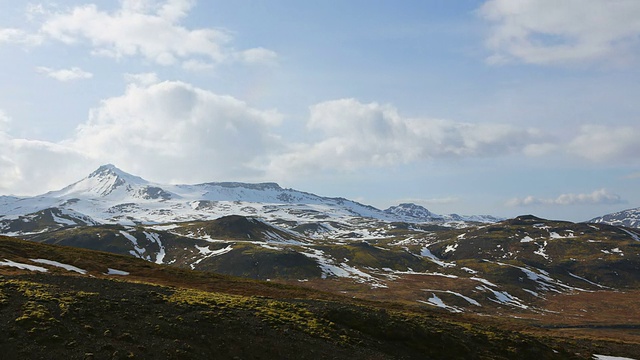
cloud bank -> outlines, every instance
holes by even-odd
[[[123,95],[105,100],[98,107],[91,110],[88,121],[79,126],[73,139],[66,141],[65,145],[77,149],[81,149],[92,158],[106,159],[115,164],[121,164],[132,171],[146,171],[152,175],[164,178],[169,171],[186,180],[198,178],[204,181],[219,178],[247,178],[256,174],[261,163],[280,146],[279,140],[273,133],[272,129],[280,124],[282,117],[277,111],[255,109],[235,98],[216,94],[179,81],[167,81],[148,85],[130,84]]]
[[[0,42],[33,46],[40,45],[47,40],[59,42],[71,46],[87,46],[93,55],[102,56],[118,59],[129,57],[139,57],[157,64],[165,66],[180,64],[185,68],[202,70],[212,68],[218,64],[228,62],[242,62],[251,64],[263,62],[271,63],[278,57],[275,51],[259,47],[242,50],[237,50],[232,47],[233,36],[231,32],[213,28],[190,29],[181,25],[181,21],[185,18],[195,5],[195,0],[167,0],[163,1],[151,0],[121,0],[119,8],[111,12],[101,10],[96,4],[80,5],[64,11],[50,12],[38,6],[37,13],[41,22],[37,32],[31,33],[23,29],[10,28],[0,29]]]
[[[466,158],[493,158],[505,156],[520,156],[525,162],[528,157],[579,157],[590,162],[638,162],[636,154],[640,153],[640,139],[638,127],[612,127],[584,126],[571,138],[561,143],[539,129],[518,127],[506,124],[457,122],[451,120],[404,117],[394,106],[375,103],[362,103],[355,99],[342,99],[324,102],[311,106],[306,120],[307,136],[293,140],[278,136],[278,130],[286,121],[284,115],[275,110],[257,109],[233,97],[219,94],[179,81],[160,81],[155,73],[125,74],[128,84],[123,94],[106,99],[90,111],[88,118],[68,139],[57,143],[15,138],[8,134],[10,118],[0,112],[0,144],[4,149],[0,169],[5,172],[0,182],[0,189],[9,189],[13,192],[34,194],[67,184],[94,167],[104,163],[112,163],[156,181],[197,182],[224,180],[253,181],[303,178],[323,172],[352,172],[365,169],[448,161]],[[510,200],[512,207],[537,204],[557,205],[576,203],[615,203],[622,200],[602,189],[587,195],[563,195],[555,199],[524,198]],[[67,174],[74,174],[75,178],[63,178]]]
[[[425,160],[471,157],[487,157],[500,156],[523,152],[531,146],[543,145],[549,140],[535,129],[522,129],[507,124],[475,123],[456,122],[449,120],[422,118],[409,118],[401,116],[394,106],[375,103],[362,103],[354,99],[341,99],[317,104],[311,107],[307,128],[318,140],[311,142],[294,144],[289,152],[275,158],[271,164],[271,170],[278,172],[304,172],[322,169],[350,170],[365,167],[377,167],[408,163]]]
[[[566,194],[562,194],[555,198],[540,198],[532,196],[528,196],[523,198],[515,198],[508,201],[506,205],[514,207],[521,207],[541,205],[563,206],[572,205],[608,205],[623,204],[627,202],[618,195],[610,193],[605,189],[600,189],[587,194],[574,194],[570,193]]]
[[[490,63],[502,63],[512,61],[543,65],[602,62],[615,64],[626,63],[638,50],[640,30],[640,2],[633,0],[603,1],[599,0],[565,0],[561,1],[549,0],[490,0],[483,4],[477,14],[492,25],[485,46],[494,53],[486,60]]]
[[[41,66],[36,68],[36,72],[43,74],[48,77],[55,79],[59,81],[65,82],[83,79],[89,79],[93,77],[92,73],[85,71],[77,67],[73,67],[69,69],[53,69],[46,67]]]

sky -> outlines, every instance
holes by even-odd
[[[411,201],[439,214],[489,214],[508,218],[527,213],[547,218],[580,221],[640,205],[640,2],[636,0],[472,0],[449,1],[427,0],[336,0],[314,1],[278,0],[154,0],[22,2],[0,0],[0,195],[33,195],[59,189],[88,175],[100,165],[110,163],[153,182],[189,184],[218,181],[277,182],[282,186],[326,196],[344,197],[381,208]]]

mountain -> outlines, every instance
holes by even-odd
[[[370,301],[278,283],[255,281],[158,265],[138,259],[101,252],[27,242],[0,236],[0,321],[3,325],[0,348],[4,357],[15,359],[116,359],[122,358],[203,359],[217,358],[298,359],[593,359],[595,354],[635,355],[640,342],[623,336],[607,338],[597,326],[587,336],[574,328],[570,334],[548,322],[530,324],[517,319],[451,314],[437,309],[398,302]]]
[[[411,203],[402,203],[398,205],[390,207],[384,211],[388,213],[396,215],[400,217],[404,217],[416,221],[443,221],[444,219],[442,216],[434,214],[427,209],[419,205]]]
[[[589,220],[588,223],[604,223],[619,226],[623,226],[631,228],[640,228],[640,208],[635,208],[609,214]]]
[[[414,204],[405,204],[383,211],[348,199],[325,197],[292,189],[285,189],[274,183],[251,184],[234,182],[216,182],[191,185],[177,185],[157,184],[127,173],[112,165],[104,165],[85,178],[60,190],[33,197],[0,197],[0,232],[9,235],[22,235],[50,231],[61,228],[91,224],[118,224],[122,225],[159,224],[174,222],[214,220],[223,216],[236,215],[255,217],[279,226],[288,228],[305,227],[308,236],[325,236],[329,233],[336,234],[370,227],[370,222],[387,222],[400,221],[416,223],[430,222],[453,226],[465,226],[461,222],[495,221],[495,218],[470,217],[444,217],[432,214],[427,210]]]
[[[408,222],[422,222],[451,224],[455,222],[462,223],[492,223],[501,221],[506,219],[487,215],[474,215],[468,216],[455,214],[441,215],[434,214],[422,206],[411,203],[402,203],[398,205],[390,207],[384,211],[387,213],[394,215]]]

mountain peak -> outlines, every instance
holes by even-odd
[[[137,177],[126,172],[120,169],[112,164],[107,164],[101,166],[87,177],[91,178],[105,176],[117,176],[125,178],[128,177],[132,177],[137,178]]]
[[[439,219],[442,217],[435,214],[430,211],[424,207],[413,203],[402,203],[396,206],[393,206],[383,211],[388,213],[400,216],[408,217],[413,219],[417,219],[423,221],[430,221],[435,219]]]
[[[68,196],[75,193],[79,196],[82,194],[96,194],[103,197],[112,193],[117,189],[121,188],[126,189],[130,189],[134,187],[146,186],[149,182],[137,176],[128,173],[111,164],[107,164],[101,166],[85,178],[57,192],[55,192],[57,196]]]

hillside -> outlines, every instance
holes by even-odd
[[[291,286],[246,280],[158,265],[138,259],[93,251],[33,243],[1,237],[0,244],[0,289],[0,318],[5,336],[0,337],[0,352],[11,358],[47,359],[156,358],[196,359],[215,358],[348,359],[457,359],[552,359],[589,358],[593,350],[625,352],[628,346],[602,340],[591,343],[557,340],[515,330],[507,324],[484,323],[483,319],[443,313],[389,303],[367,302]]]
[[[602,223],[619,226],[623,226],[633,228],[640,228],[640,208],[633,208],[609,214],[594,218],[588,221],[590,223]]]

